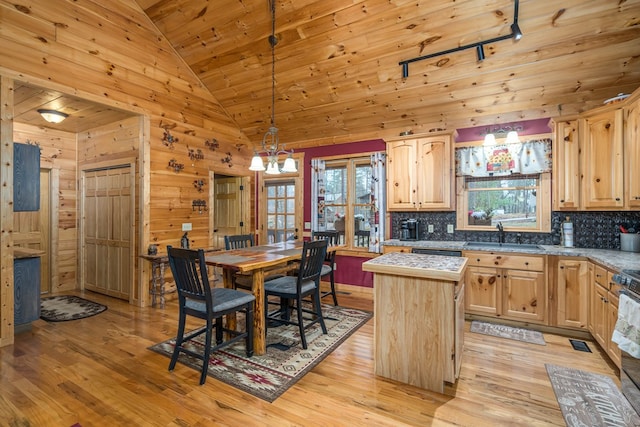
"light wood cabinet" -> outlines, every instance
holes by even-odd
[[[568,258],[558,258],[556,266],[556,272],[555,280],[557,297],[556,300],[556,319],[555,326],[587,329],[588,325],[589,305],[589,293],[591,290],[589,283],[588,261]]]
[[[581,170],[582,174],[581,189],[582,205],[584,209],[619,209],[624,207],[623,116],[623,111],[620,107],[616,109],[606,109],[589,116],[580,119]]]
[[[452,210],[453,150],[451,133],[420,136],[413,136],[407,139],[387,141],[387,209],[391,211],[396,210]]]
[[[612,280],[613,272],[595,264],[589,263],[589,273],[591,286],[590,303],[590,309],[588,326],[591,334],[595,340],[607,354],[618,368],[620,368],[621,358],[621,353],[619,347],[611,340],[617,319],[618,307],[618,285],[614,284]]]
[[[553,205],[555,210],[577,210],[580,206],[580,190],[579,153],[578,119],[557,119],[554,124],[555,130],[555,136],[553,144]]]
[[[465,252],[464,256],[469,258],[466,277],[465,309],[467,313],[535,323],[546,323],[546,289],[545,260],[543,256],[529,255],[516,255],[508,253],[478,252]]]
[[[630,208],[636,209],[640,208],[640,96],[635,97],[625,109],[625,147],[624,145],[626,163],[625,166],[625,181],[626,197],[627,203]]]

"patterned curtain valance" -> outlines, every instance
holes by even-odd
[[[550,172],[552,167],[551,139],[543,139],[505,145],[465,147],[455,149],[456,176],[469,176],[478,177],[507,175],[515,173],[528,174]]]

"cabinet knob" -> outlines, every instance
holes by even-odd
[[[563,199],[561,199],[560,202],[563,203],[566,201]]]
[[[564,269],[564,266],[561,266],[558,268],[563,269]]]
[[[620,201],[620,198],[617,198],[614,200],[619,201]]]

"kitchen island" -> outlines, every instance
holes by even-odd
[[[375,374],[381,376],[440,393],[444,393],[444,382],[454,383],[459,374],[463,343],[464,321],[464,274],[468,258],[406,253],[388,253],[363,263],[362,270],[374,273],[374,344]]]

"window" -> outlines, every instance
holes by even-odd
[[[368,156],[348,159],[326,161],[325,190],[325,212],[327,220],[326,229],[339,231],[341,242],[348,247],[363,248],[369,248],[370,225],[372,212],[371,199],[371,181],[372,173],[371,160]]]
[[[291,180],[289,181],[275,182],[267,181],[265,184],[266,193],[267,233],[267,243],[276,243],[288,240],[295,240],[296,236],[295,181]]]
[[[495,229],[498,222],[502,223],[503,227],[512,231],[525,231],[546,232],[550,231],[551,204],[550,189],[550,174],[545,172],[540,174],[523,175],[515,174],[506,176],[490,177],[458,177],[458,198],[457,221],[458,229],[474,230],[483,229]]]

